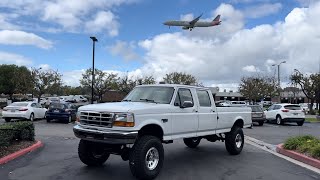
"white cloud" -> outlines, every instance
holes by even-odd
[[[180,16],[180,20],[185,21],[190,21],[194,19],[194,15],[191,13],[183,15]]]
[[[54,29],[55,31],[80,32],[87,32],[91,33],[102,32],[107,31],[110,36],[114,36],[118,35],[119,23],[115,15],[111,11],[115,7],[119,6],[123,4],[128,4],[136,2],[138,0],[66,0],[53,0],[43,1],[39,0],[27,1],[20,1],[2,0],[0,3],[0,8],[3,8],[10,12],[19,14],[19,16],[24,16],[26,15],[34,18],[32,24],[36,23],[44,26],[48,26],[49,22],[51,27],[41,27],[37,29],[44,30],[50,30]],[[23,25],[29,25],[24,22]],[[1,17],[0,19],[0,26],[1,24]],[[57,27],[59,28],[57,31]]]
[[[252,18],[258,18],[278,13],[282,8],[282,4],[280,3],[266,3],[264,4],[257,5],[253,6],[248,6],[250,7],[246,8],[244,12],[245,16],[245,17]]]
[[[288,81],[288,78],[293,69],[296,68],[304,72],[318,72],[318,68],[320,39],[320,26],[318,18],[320,15],[320,1],[307,8],[296,8],[291,11],[284,20],[273,24],[262,24],[249,29],[244,28],[243,13],[228,4],[221,4],[217,9],[213,11],[212,18],[219,13],[225,19],[220,26],[208,28],[195,28],[192,32],[188,31],[160,34],[149,39],[143,40],[137,44],[147,52],[143,58],[145,64],[137,70],[143,74],[152,74],[158,79],[162,77],[167,73],[175,71],[179,71],[193,74],[207,85],[214,84],[233,84],[238,82],[242,76],[252,75],[253,69],[262,74],[268,74],[273,76],[276,69],[270,65],[286,60],[288,62],[280,65],[282,81]],[[230,22],[237,22],[237,25]],[[243,66],[245,71],[242,71]]]
[[[40,68],[45,71],[52,69],[51,68],[49,64],[41,64],[37,67]]]
[[[7,52],[0,51],[0,64],[15,64],[21,66],[23,65],[28,66],[32,64],[32,61],[29,59],[21,55]]]
[[[112,36],[117,36],[118,34],[119,23],[118,23],[114,14],[110,11],[101,11],[97,13],[93,20],[89,21],[85,23],[85,27],[86,31],[91,32],[101,32],[107,29],[109,36],[114,37]]]
[[[83,69],[82,70],[78,70],[68,71],[61,73],[63,74],[62,79],[64,83],[65,84],[67,85],[77,87],[75,86],[80,86],[80,82],[78,81],[82,78],[82,74],[86,71]]]
[[[140,57],[134,51],[135,46],[134,43],[128,43],[124,41],[118,41],[112,46],[108,47],[108,48],[112,55],[120,56],[124,58],[126,60],[136,60]]]
[[[248,72],[259,72],[260,70],[256,67],[253,65],[248,65],[244,67],[243,66],[242,70]]]
[[[52,42],[45,39],[32,33],[28,33],[23,31],[11,30],[1,30],[0,33],[0,44],[13,45],[31,45],[39,47],[44,49],[48,49],[52,47],[53,43]]]

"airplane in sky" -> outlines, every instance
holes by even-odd
[[[170,26],[182,26],[182,29],[187,30],[189,29],[191,32],[193,28],[198,27],[207,27],[216,26],[221,24],[220,17],[220,15],[217,15],[212,22],[208,21],[203,22],[203,21],[198,22],[202,15],[201,13],[201,15],[191,21],[176,21],[178,20],[168,21],[167,21],[162,24],[169,26],[170,29]]]

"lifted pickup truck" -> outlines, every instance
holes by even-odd
[[[236,155],[241,152],[244,144],[244,136],[241,128],[250,127],[252,123],[251,118],[251,109],[246,107],[216,107],[214,101],[211,91],[207,88],[183,85],[165,84],[158,85],[142,85],[135,88],[128,94],[122,102],[96,104],[83,106],[78,109],[77,118],[77,125],[74,126],[74,132],[77,137],[81,138],[78,149],[78,154],[81,161],[88,166],[100,166],[107,160],[110,154],[120,155],[123,160],[129,160],[130,170],[135,177],[141,179],[153,179],[159,174],[163,164],[164,158],[164,151],[162,143],[171,143],[177,139],[183,138],[185,145],[191,148],[196,148],[202,139],[206,139],[212,143],[218,140],[225,141],[225,146],[228,152],[232,155]]]

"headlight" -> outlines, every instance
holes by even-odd
[[[114,126],[129,127],[133,127],[134,125],[134,117],[133,113],[116,113],[115,116],[114,120],[114,124],[113,124]]]

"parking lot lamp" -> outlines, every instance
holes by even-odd
[[[92,79],[91,94],[91,104],[93,104],[94,100],[94,84],[95,76],[94,78],[95,74],[94,71],[95,67],[94,66],[95,50],[95,42],[96,42],[98,41],[96,37],[92,36],[90,38],[93,42],[93,50],[92,65]]]
[[[280,77],[280,66],[282,63],[286,63],[286,61],[283,61],[278,64],[274,64],[271,66],[277,66],[278,70],[278,91],[279,99],[279,103],[281,103],[280,88],[281,88]]]

